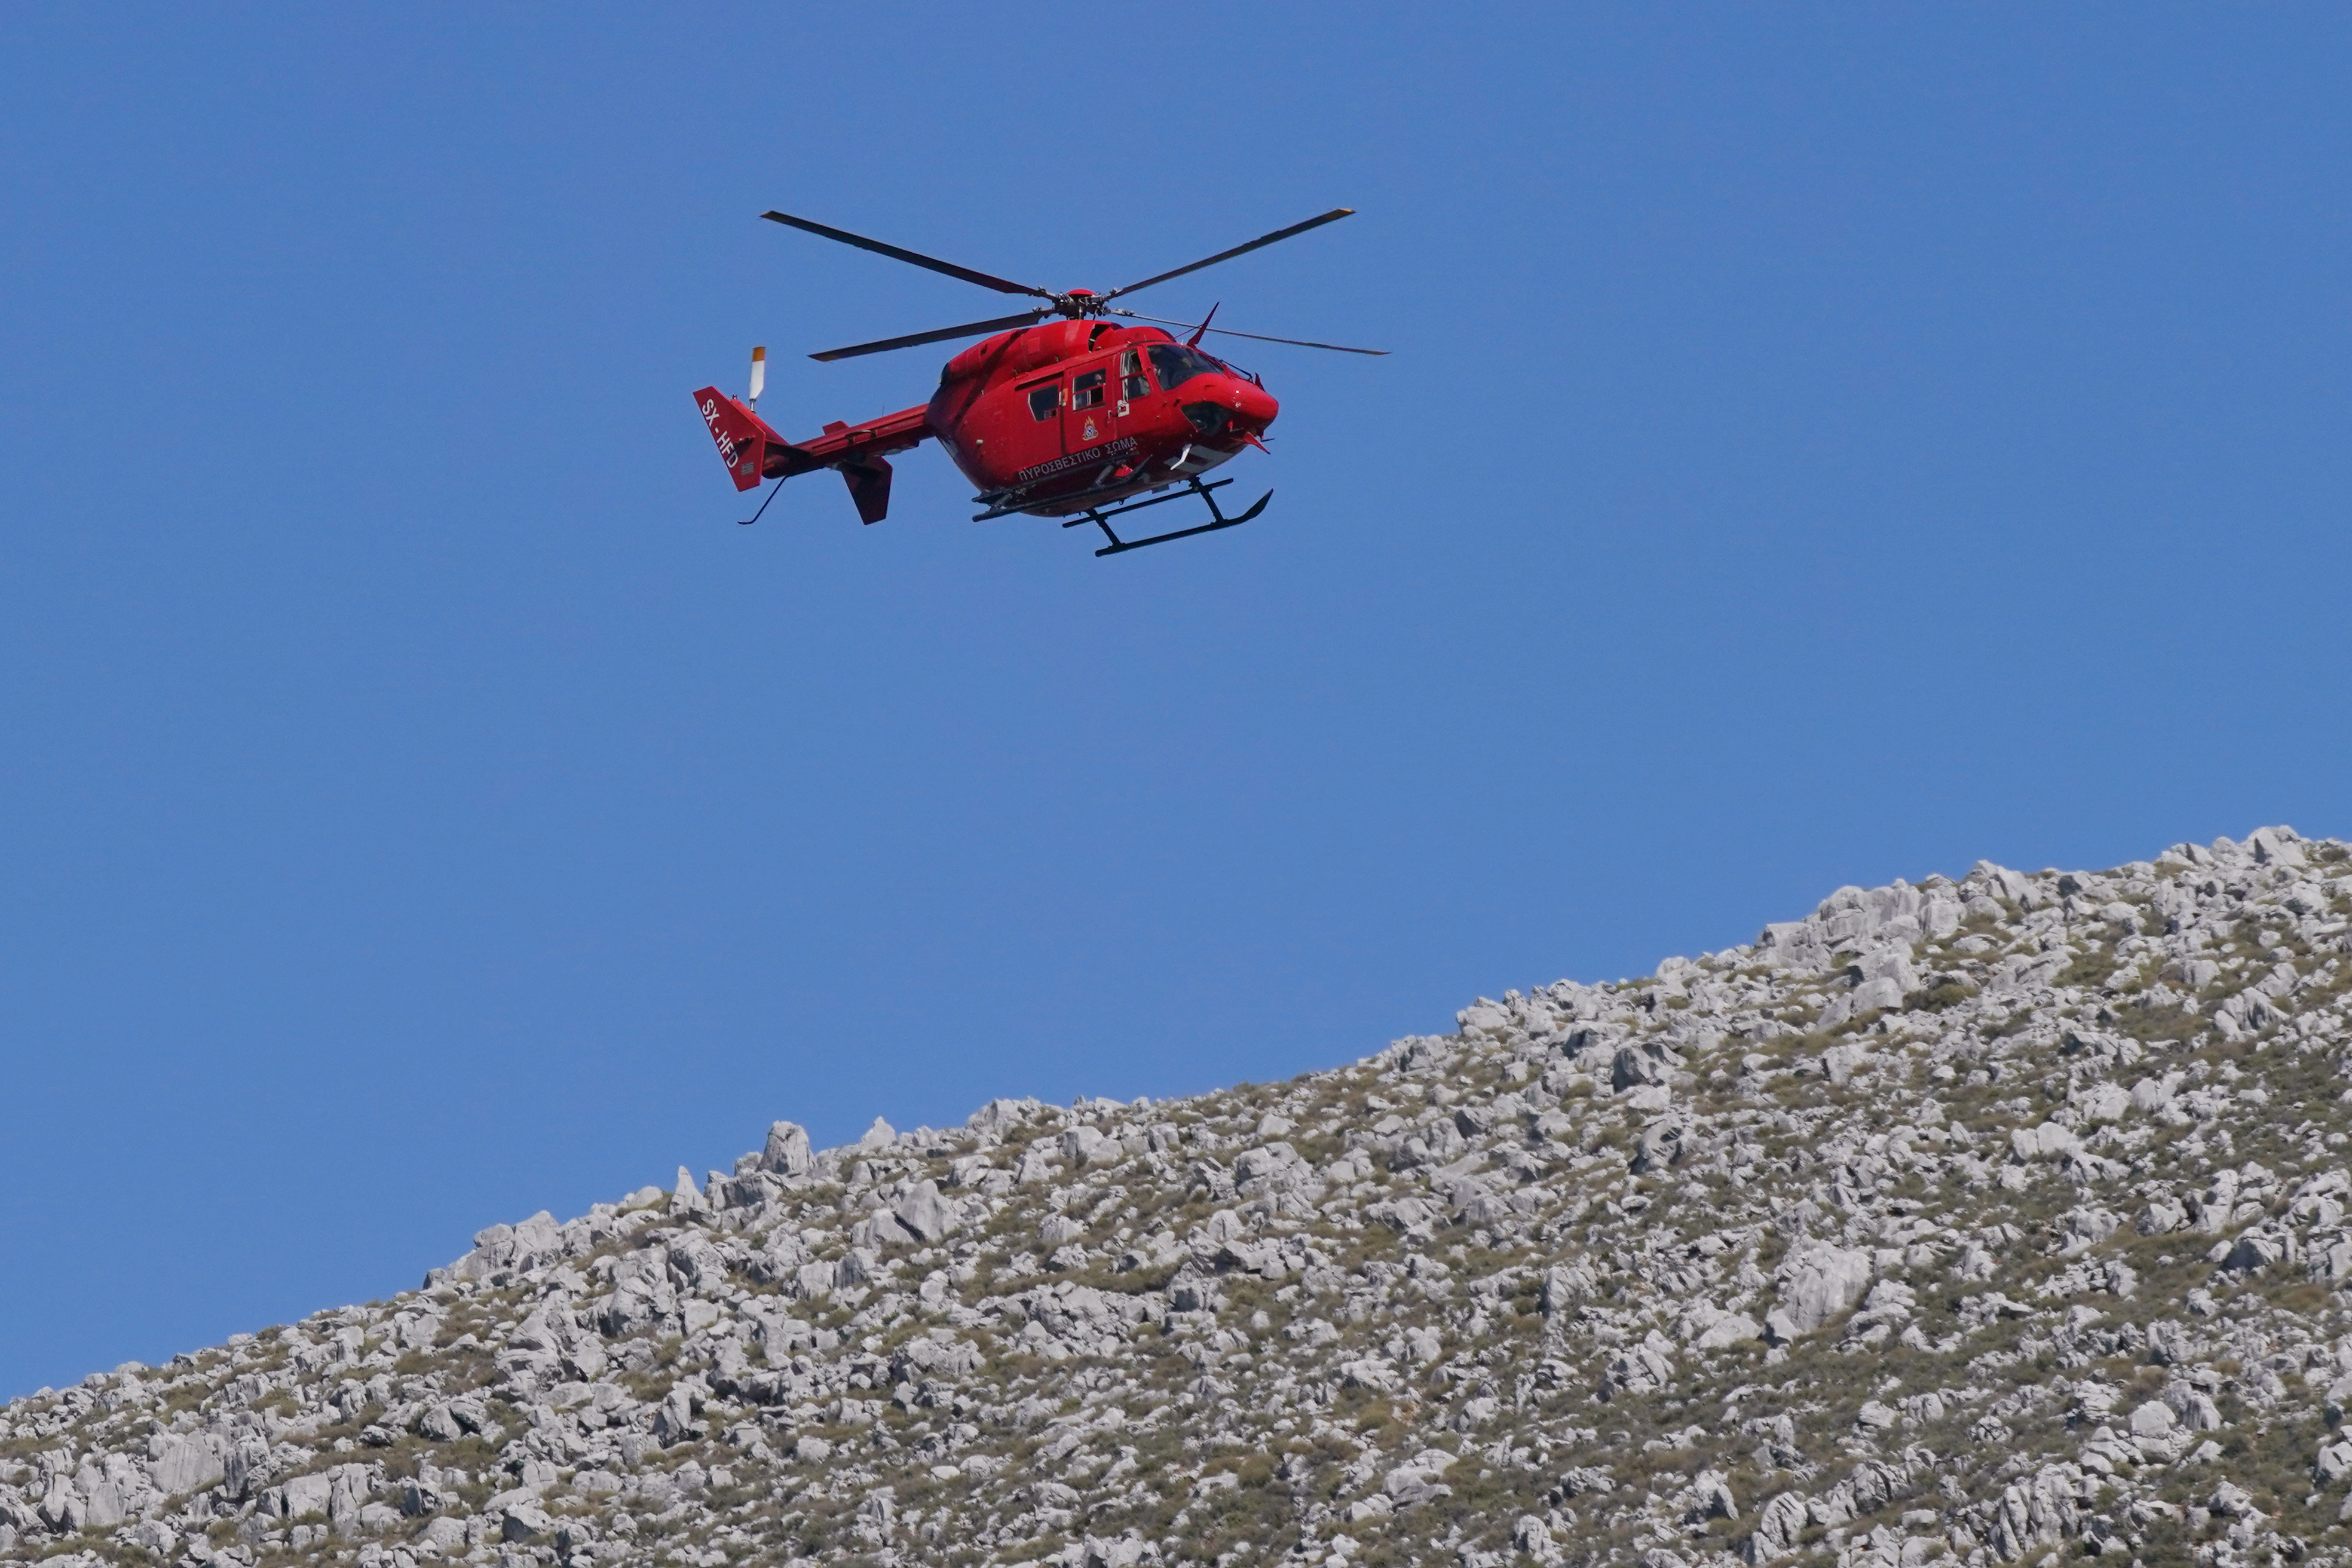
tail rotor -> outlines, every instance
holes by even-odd
[[[749,410],[756,411],[757,403],[764,390],[766,368],[766,354],[764,346],[755,346],[751,352],[746,405]],[[749,526],[757,522],[783,485],[780,479],[771,489],[751,519],[738,521],[740,526]]]

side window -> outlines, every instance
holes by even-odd
[[[1034,419],[1040,422],[1053,418],[1059,405],[1059,383],[1055,381],[1032,389],[1028,395],[1028,405]]]
[[[1142,372],[1141,353],[1138,351],[1130,349],[1123,352],[1120,358],[1121,396],[1126,399],[1139,399],[1149,395],[1150,387]]]
[[[1105,400],[1105,386],[1108,376],[1107,370],[1097,369],[1080,374],[1073,379],[1071,406],[1079,410],[1100,406]]]

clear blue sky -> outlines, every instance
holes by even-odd
[[[2268,822],[2347,832],[2347,17],[2338,7],[1192,5],[1169,7],[9,7],[0,40],[0,1395],[409,1286],[483,1226],[724,1163],[786,1116],[835,1143],[866,1124],[955,1121],[992,1094],[1164,1096],[1353,1058],[1511,985],[1643,973],[1662,955],[1736,943],[1840,886],[2004,862],[2100,866]],[[1107,562],[1046,522],[970,523],[966,488],[934,448],[903,458],[893,517],[864,529],[829,476],[798,482],[750,530],[688,398],[772,347],[767,413],[789,434],[923,401],[946,350],[815,366],[803,351],[990,314],[996,296],[755,221],[772,205],[1051,286],[1111,287],[1341,204],[1360,216],[1153,294],[1249,330],[1391,346],[1391,359],[1253,350],[1285,412],[1232,494],[1277,493],[1248,529]]]

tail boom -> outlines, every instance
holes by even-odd
[[[831,467],[842,471],[863,521],[872,524],[887,515],[890,471],[887,456],[914,447],[931,435],[925,405],[855,424],[833,421],[814,438],[797,444],[787,442],[745,405],[712,386],[695,393],[697,407],[738,490],[750,490],[766,479],[784,479]]]

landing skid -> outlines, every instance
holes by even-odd
[[[1205,484],[1196,478],[1189,481],[1189,489],[1104,511],[1089,508],[1084,516],[1066,521],[1061,525],[1066,528],[1091,522],[1099,527],[1110,543],[1094,552],[1100,557],[1237,526],[1259,517],[1272,499],[1270,489],[1240,515],[1228,518],[1221,512],[1211,492],[1234,481],[1226,479]],[[1108,519],[1189,496],[1198,496],[1209,509],[1213,522],[1143,539],[1123,541],[1111,530]]]

